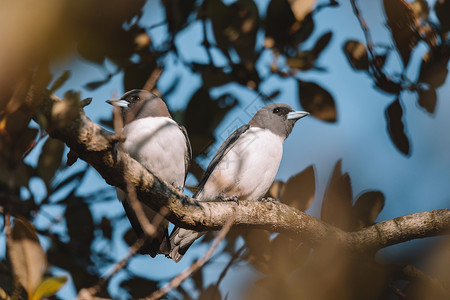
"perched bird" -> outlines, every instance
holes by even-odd
[[[310,114],[302,111],[294,111],[288,104],[274,103],[260,109],[249,122],[236,130],[225,140],[212,160],[204,174],[193,197],[200,201],[214,201],[218,199],[222,201],[233,200],[260,200],[265,194],[273,182],[279,167],[282,156],[284,140],[289,136],[297,120]],[[170,237],[171,251],[168,256],[178,263],[193,242],[203,234],[195,231],[179,228],[175,228]]]
[[[136,89],[127,92],[119,100],[108,100],[107,103],[120,107],[124,126],[123,133],[126,139],[118,146],[159,178],[165,181],[182,192],[191,158],[191,146],[185,128],[177,124],[171,117],[164,101],[149,91]],[[170,247],[168,236],[168,222],[165,218],[160,224],[157,230],[157,236],[145,244],[141,250],[141,254],[148,254],[153,257],[157,254],[168,254]],[[117,193],[119,199],[122,203],[131,225],[138,236],[142,235],[143,231],[124,191],[118,188]],[[143,209],[150,222],[158,213],[143,204]]]

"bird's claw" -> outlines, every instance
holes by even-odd
[[[221,201],[232,201],[239,205],[239,201],[238,197],[234,195],[230,197],[226,197],[222,195],[219,195],[220,202]]]
[[[266,197],[268,198],[263,198],[259,201],[264,202],[277,202],[277,200],[271,197]]]

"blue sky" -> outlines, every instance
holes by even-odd
[[[338,116],[337,123],[327,123],[312,117],[305,118],[298,122],[292,133],[285,143],[284,152],[277,179],[286,180],[312,164],[316,171],[316,198],[307,212],[319,217],[321,201],[335,163],[342,158],[342,169],[351,175],[354,197],[367,189],[381,190],[386,195],[386,204],[378,219],[383,220],[411,213],[450,207],[450,193],[448,187],[450,176],[450,134],[448,136],[450,103],[446,101],[450,92],[450,87],[448,83],[438,89],[438,105],[435,115],[431,116],[417,106],[417,96],[413,93],[402,93],[401,98],[404,111],[404,119],[412,147],[411,157],[405,157],[393,145],[386,130],[385,108],[395,99],[373,88],[373,82],[368,76],[352,70],[342,50],[343,43],[349,39],[363,40],[363,34],[348,1],[340,1],[340,7],[325,9],[315,16],[316,26],[312,36],[305,45],[307,49],[325,32],[332,31],[333,35],[330,43],[321,55],[318,64],[327,68],[325,72],[315,71],[305,72],[295,76],[303,80],[317,82],[329,91],[336,101]],[[59,90],[59,97],[68,89],[81,90],[83,97],[93,97],[93,102],[85,110],[87,115],[96,122],[111,117],[111,107],[103,101],[123,94],[122,74],[115,75],[109,83],[93,91],[84,90],[83,85],[88,82],[103,79],[106,73],[87,63],[77,56],[70,61],[53,67],[56,73],[71,68],[73,77]],[[192,74],[172,57],[169,57],[158,87],[162,92],[168,88],[176,74],[183,78],[176,90],[165,100],[172,110],[185,109],[187,100],[201,86],[201,77]],[[130,265],[132,270],[144,277],[150,274],[152,278],[169,278],[177,274],[205,252],[208,247],[202,246],[189,251],[185,258],[177,265],[163,257],[150,259],[146,256],[139,256],[133,259]],[[255,110],[264,104],[255,92],[234,84],[211,90],[213,97],[230,91],[240,99],[240,105],[227,115],[217,129],[218,147],[223,140],[221,133],[236,125],[236,120],[242,120],[242,124],[249,121],[248,106]],[[200,24],[195,21],[177,36],[176,45],[186,60],[204,60]],[[364,1],[361,5],[362,13],[369,25],[375,42],[388,42],[391,34],[382,20],[384,14],[381,1]],[[281,79],[274,75],[263,82],[260,89],[268,94],[278,89],[282,92],[274,101],[288,103],[295,109],[302,109],[299,103],[296,79]],[[113,216],[123,213],[121,205],[117,200],[93,205],[96,219],[102,216]],[[142,19],[148,25],[159,23],[164,17],[162,8],[157,1],[149,1]],[[244,288],[246,280],[253,272],[248,268],[243,268],[230,272],[222,286],[240,285]],[[82,191],[87,194],[107,185],[93,169],[82,184]],[[221,257],[203,271],[210,282],[215,281],[227,261],[227,257]],[[407,74],[414,80],[417,76],[418,66],[426,47],[420,46],[415,51]],[[387,61],[388,70],[393,73],[400,72],[399,56],[391,55]],[[165,35],[165,27],[159,27],[149,32],[154,43],[163,42]],[[111,250],[119,260],[127,253],[127,247],[123,242],[117,242]],[[266,71],[273,57],[268,50],[258,64],[258,70]],[[118,239],[130,226],[125,219],[115,234]],[[214,59],[217,65],[225,63],[220,53],[214,51]],[[39,147],[27,158],[31,162],[35,161],[40,151]],[[39,194],[42,184],[34,180],[31,188]],[[205,167],[214,153],[199,161]],[[67,285],[61,295],[74,296]],[[74,170],[85,167],[83,162],[78,162],[71,168]],[[269,1],[262,1],[258,3],[261,13]],[[123,272],[112,280],[116,282],[125,276]],[[112,64],[105,62],[105,69],[114,70]],[[56,215],[64,213],[55,208],[50,212]],[[239,295],[239,289],[232,294]],[[196,184],[193,180],[187,184]]]

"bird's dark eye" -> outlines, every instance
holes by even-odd
[[[280,110],[279,108],[275,108],[274,110],[273,108],[273,113],[276,114],[277,114],[281,111]]]

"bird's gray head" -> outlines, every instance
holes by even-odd
[[[167,117],[171,118],[170,114],[167,107],[165,103],[162,99],[150,92],[145,90],[134,89],[127,92],[119,99],[107,100],[106,102],[112,105],[120,107],[124,124],[125,125],[129,123],[134,120],[142,118],[151,117]]]
[[[249,122],[249,125],[253,127],[258,127],[268,129],[274,133],[284,138],[284,139],[288,137],[292,130],[296,121],[310,114],[303,111],[294,111],[288,104],[280,103],[272,103],[260,109]]]

